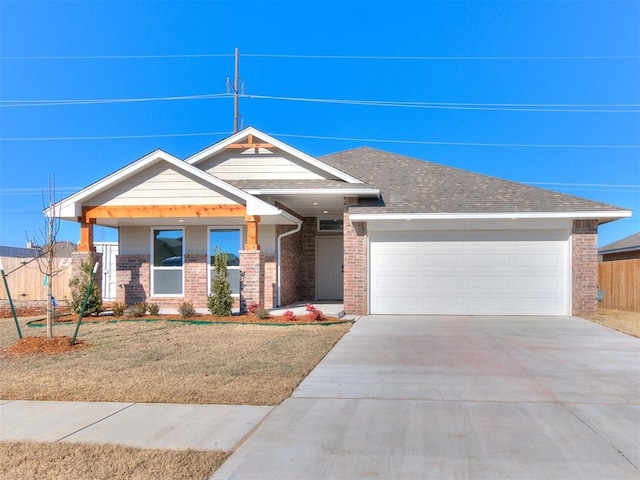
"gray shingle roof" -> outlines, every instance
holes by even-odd
[[[625,251],[636,250],[640,250],[640,232],[639,232],[604,246],[599,249],[598,253],[602,254]]]
[[[354,208],[359,213],[472,213],[548,212],[625,211],[621,208],[518,183],[454,168],[367,147],[363,147],[318,157],[318,159],[359,179],[369,185],[380,188],[382,195],[381,201],[376,202],[364,201]]]

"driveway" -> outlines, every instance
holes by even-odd
[[[361,318],[294,393],[292,397],[273,410],[212,478],[217,479],[365,479],[458,479],[640,479],[640,343],[638,339],[574,317],[408,317],[374,316]]]

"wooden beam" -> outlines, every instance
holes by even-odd
[[[259,250],[260,248],[258,241],[258,227],[260,220],[260,216],[245,216],[245,220],[247,224],[247,235],[246,242],[244,248],[246,250]]]
[[[95,252],[96,250],[94,243],[93,230],[93,221],[88,223],[82,223],[80,229],[80,243],[78,247],[78,252]]]
[[[246,207],[243,205],[159,205],[137,206],[87,206],[83,207],[82,221],[87,222],[101,218],[108,218],[112,219],[121,218],[177,218],[242,217],[246,215]]]
[[[275,146],[271,144],[267,143],[246,143],[242,144],[238,143],[240,144],[231,144],[226,147],[228,149],[248,149],[253,148],[257,149],[262,148],[267,149],[271,149],[275,148]]]
[[[247,141],[246,143],[239,143],[231,144],[226,147],[228,149],[244,149],[255,148],[256,150],[260,148],[270,149],[275,148],[274,145],[267,143],[254,143],[254,139],[252,134],[248,134]]]

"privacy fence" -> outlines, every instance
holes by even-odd
[[[640,312],[640,259],[629,259],[627,260],[622,260],[599,263],[599,289],[604,293],[602,302],[598,305],[603,308],[608,308],[629,311]]]
[[[45,283],[45,276],[41,271],[37,260],[30,258],[8,257],[2,256],[0,260],[4,269],[13,301],[29,301],[46,300],[47,290]],[[71,277],[71,257],[62,257],[54,259],[55,270],[60,272],[52,280],[53,296],[60,302],[71,298],[70,291],[68,284]],[[7,291],[1,281],[0,299],[8,299]]]

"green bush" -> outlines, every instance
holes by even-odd
[[[82,307],[85,298],[92,274],[94,266],[94,261],[92,257],[88,257],[80,263],[80,272],[79,276],[74,277],[69,281],[69,285],[72,299],[69,305],[71,309],[74,313],[79,313]],[[102,298],[96,282],[94,280],[87,302],[85,310],[85,315],[97,315],[103,312]]]
[[[233,299],[231,295],[231,290],[230,285],[227,279],[228,274],[227,269],[227,265],[228,255],[216,246],[214,249],[214,258],[215,276],[213,281],[211,294],[207,297],[207,306],[212,315],[219,316],[230,316],[232,313]]]
[[[158,315],[159,313],[160,308],[158,304],[154,303],[150,303],[152,304],[148,304],[148,313],[151,315]]]
[[[260,319],[265,319],[269,317],[269,313],[268,310],[263,307],[259,307],[254,310],[253,314]]]

